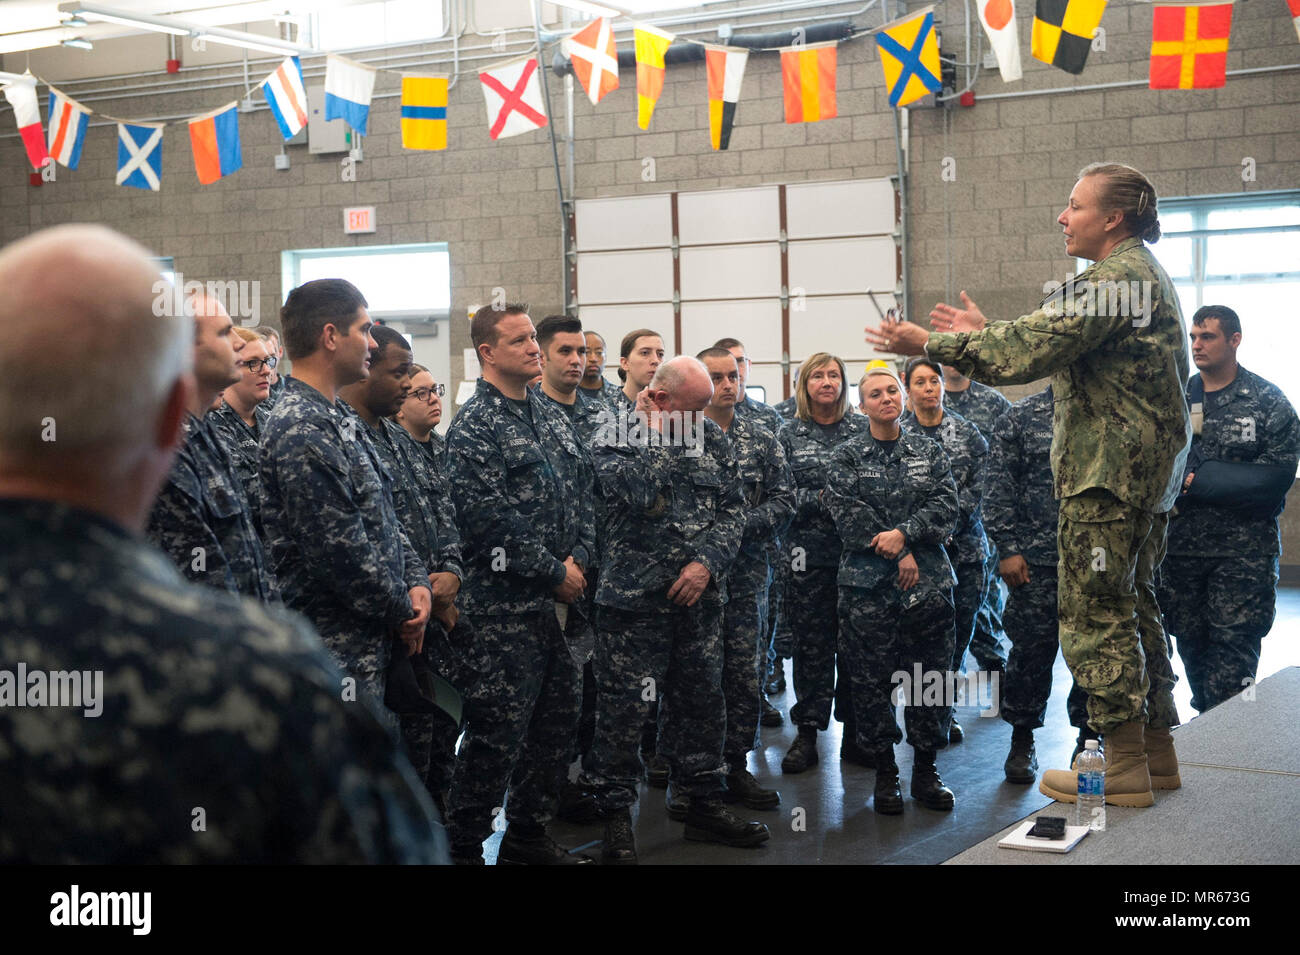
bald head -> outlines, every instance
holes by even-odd
[[[661,411],[701,411],[708,405],[713,393],[713,387],[708,368],[699,360],[690,356],[678,356],[659,366],[649,385],[652,392],[667,392],[667,403],[659,403]]]
[[[95,225],[64,225],[38,232],[0,250],[0,399],[0,476],[56,479],[70,469],[91,467],[105,480],[121,477],[146,456],[170,453],[170,442],[160,431],[161,418],[179,386],[187,395],[193,321],[169,316],[171,293],[145,249],[119,233]]]

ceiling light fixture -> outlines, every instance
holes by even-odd
[[[91,41],[81,37],[65,38],[61,42],[61,46],[83,50],[93,50],[93,44]]]

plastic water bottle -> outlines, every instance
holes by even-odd
[[[1106,827],[1104,781],[1106,766],[1105,755],[1098,749],[1098,741],[1089,739],[1085,741],[1085,749],[1077,756],[1076,767],[1078,777],[1075,825],[1086,826],[1095,831],[1104,831]]]

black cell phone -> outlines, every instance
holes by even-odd
[[[1027,834],[1028,837],[1056,840],[1064,839],[1066,834],[1066,819],[1062,817],[1040,816],[1035,821],[1034,825]]]

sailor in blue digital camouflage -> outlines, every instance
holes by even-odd
[[[260,467],[259,439],[270,412],[266,402],[269,393],[269,378],[273,370],[275,359],[269,353],[268,343],[247,329],[237,327],[232,330],[246,343],[237,358],[242,380],[226,387],[220,405],[209,413],[213,426],[230,456],[234,471],[244,491],[254,526],[260,538],[264,537],[261,514]]]
[[[784,692],[786,685],[784,674],[784,661],[792,656],[793,637],[790,630],[788,612],[785,607],[790,570],[790,562],[787,556],[773,563],[773,582],[770,589],[769,614],[771,619],[769,659],[769,681],[765,689],[772,694]],[[797,400],[794,395],[772,406],[781,418],[781,426],[795,416]],[[783,540],[779,548],[782,555],[788,555],[789,548]]]
[[[612,406],[616,403],[616,394],[621,390],[620,386],[604,378],[604,372],[607,347],[604,337],[592,330],[585,330],[583,334],[586,347],[584,373],[579,386],[579,393],[582,397],[601,400]]]
[[[936,753],[947,746],[954,697],[951,667],[954,642],[953,588],[957,582],[944,542],[954,534],[961,514],[957,488],[946,453],[939,443],[899,423],[905,393],[894,371],[883,364],[868,368],[862,392],[868,428],[834,448],[826,467],[829,477],[824,499],[843,543],[837,575],[841,651],[848,661],[859,748],[872,754],[876,775],[873,810],[885,814],[900,814],[903,804],[893,746],[904,738],[897,727],[892,696],[896,686],[902,686],[907,739],[915,751],[910,794],[928,808],[947,812],[954,807],[954,793],[944,785],[936,767]],[[944,688],[934,694],[935,681]]]
[[[958,491],[959,513],[956,529],[945,545],[956,572],[957,583],[952,594],[955,606],[954,654],[950,670],[955,674],[960,672],[975,628],[976,617],[988,591],[986,572],[989,550],[982,519],[988,450],[988,444],[977,427],[962,416],[945,407],[942,366],[925,358],[916,358],[907,363],[904,376],[909,408],[900,419],[900,424],[938,441],[947,455]],[[950,728],[951,743],[964,739],[964,731],[954,715]]]
[[[1204,712],[1254,684],[1262,641],[1274,622],[1280,553],[1279,517],[1294,479],[1300,450],[1300,423],[1292,406],[1278,387],[1239,365],[1236,355],[1242,335],[1239,315],[1228,307],[1209,305],[1193,314],[1191,330],[1192,356],[1199,373],[1190,380],[1187,393],[1194,434],[1182,486],[1169,531],[1168,554],[1161,566],[1159,595],[1165,623],[1183,661],[1195,709]]]
[[[446,841],[427,797],[367,702],[342,702],[339,674],[307,622],[298,614],[188,582],[141,534],[154,497],[170,470],[191,391],[192,319],[154,312],[157,261],[135,243],[102,227],[78,225],[41,231],[0,252],[0,444],[5,450],[0,480],[0,654],[0,864],[410,863],[446,861]],[[57,422],[56,440],[42,440],[42,418]],[[81,388],[66,388],[67,366],[77,368]],[[48,276],[63,269],[78,281],[50,283]]]
[[[997,571],[999,560],[996,548],[991,546],[985,568],[987,589],[976,617],[974,633],[970,645],[970,652],[981,670],[1000,672],[1005,668],[1007,653],[1003,615],[1008,592]],[[954,369],[944,366],[945,408],[959,414],[978,428],[986,440],[992,443],[992,431],[998,418],[1010,407],[1010,402],[997,390],[969,379]]]
[[[287,347],[295,369],[264,428],[261,447],[263,518],[274,566],[287,605],[310,618],[343,671],[382,702],[385,678],[396,637],[411,651],[421,649],[432,600],[427,568],[400,525],[393,502],[392,481],[365,435],[364,423],[337,403],[338,390],[368,375],[371,324],[361,292],[342,279],[313,280],[292,291],[280,313]]]
[[[658,332],[645,328],[632,330],[621,341],[618,375],[624,385],[612,394],[614,409],[623,415],[635,410],[637,396],[648,386],[653,376],[665,358],[664,340]]]
[[[194,368],[196,390],[184,427],[185,440],[148,520],[147,536],[168,554],[176,565],[189,579],[263,600],[277,599],[277,592],[242,483],[208,412],[221,390],[241,377],[236,358],[244,346],[243,340],[232,334],[233,323],[220,301],[200,295],[185,302],[195,325]]]
[[[481,844],[493,832],[493,815],[504,803],[509,823],[497,863],[578,864],[594,861],[568,852],[554,843],[545,829],[567,774],[579,712],[579,668],[565,640],[562,623],[587,586],[584,574],[596,551],[592,509],[595,473],[566,416],[526,385],[540,373],[538,337],[524,305],[507,305],[504,309],[480,308],[471,322],[471,336],[483,369],[474,396],[462,407],[448,434],[451,483],[463,542],[466,574],[460,607],[472,619],[476,633],[467,666],[480,676],[466,691],[467,725],[447,802],[452,855],[461,863],[482,863]]]
[[[402,427],[439,472],[446,472],[446,439],[435,430],[442,418],[442,398],[445,388],[436,383],[430,369],[413,361],[406,395],[398,412],[393,419]]]
[[[373,326],[370,334],[378,345],[370,354],[369,377],[340,389],[338,404],[340,409],[356,415],[363,423],[365,434],[392,483],[394,510],[407,536],[427,570],[433,601],[422,654],[433,669],[456,684],[464,682],[456,672],[456,656],[447,638],[457,622],[453,605],[463,576],[459,533],[455,524],[449,486],[432,461],[403,429],[387,418],[403,405],[412,363],[411,349],[403,335],[385,326]],[[407,751],[421,779],[425,780],[436,803],[443,804],[443,793],[449,785],[458,727],[446,714],[402,712],[399,719]]]
[[[581,783],[600,798],[608,816],[603,853],[606,863],[627,864],[637,861],[629,809],[636,801],[642,766],[639,750],[643,727],[657,702],[660,709],[660,752],[668,758],[671,787],[688,798],[686,837],[748,847],[768,839],[767,827],[741,820],[723,806],[723,748],[727,718],[722,689],[722,609],[727,597],[726,577],[736,557],[745,525],[744,501],[734,456],[723,432],[701,413],[713,394],[708,372],[697,359],[681,356],[660,366],[648,388],[638,396],[638,408],[594,443],[599,482],[608,507],[604,560],[597,597],[597,647],[595,665],[599,700],[596,735]]]
[[[284,361],[284,349],[280,330],[270,325],[262,325],[251,330],[267,342],[269,355],[276,359],[276,366],[271,373],[268,394],[264,402],[265,410],[269,413],[275,402],[283,392],[284,384],[288,376],[285,370]]]
[[[758,747],[763,682],[767,669],[768,632],[767,621],[768,587],[772,579],[771,562],[781,556],[775,551],[794,514],[794,480],[780,442],[752,409],[745,418],[734,410],[742,387],[737,360],[729,349],[715,346],[696,355],[707,367],[713,386],[713,397],[703,413],[726,433],[734,456],[747,516],[738,554],[727,577],[727,596],[722,625],[723,661],[722,686],[726,709],[726,733],[723,750],[727,771],[727,797],[754,809],[774,808],[780,803],[779,793],[762,788],[747,769],[748,753]]]
[[[986,531],[1000,554],[999,570],[1010,590],[1004,618],[1011,647],[1001,688],[1000,716],[1013,727],[1011,747],[1003,769],[1008,781],[1025,784],[1035,781],[1038,766],[1032,731],[1044,725],[1058,650],[1057,538],[1058,506],[1054,497],[1050,457],[1053,432],[1053,396],[1051,387],[1013,404],[993,427],[984,509]],[[1079,731],[1079,750],[1086,739],[1098,737],[1087,725],[1086,694],[1072,681],[1066,705],[1070,721]]]
[[[784,420],[789,420],[794,417],[797,409],[797,396],[792,395],[788,398],[784,399],[772,407],[781,415]]]
[[[854,757],[852,725],[853,714],[846,664],[841,663],[837,682],[837,615],[827,612],[837,601],[836,573],[840,563],[840,536],[821,495],[830,477],[828,461],[835,446],[867,429],[866,418],[850,411],[843,361],[827,353],[816,353],[802,364],[797,384],[799,414],[783,426],[779,436],[795,480],[796,512],[785,538],[783,559],[790,565],[784,607],[792,635],[793,678],[796,701],[789,714],[798,731],[796,739],[782,761],[782,773],[801,773],[818,762],[816,734],[829,726],[834,698],[836,716],[846,724],[842,754]]]
[[[746,389],[752,365],[744,344],[737,339],[728,337],[720,339],[711,347],[727,350],[736,360],[739,373],[739,396],[735,405],[735,415],[744,418],[754,418],[774,434],[778,434],[785,420],[778,411],[769,404],[749,396]]]
[[[1052,459],[1055,492],[1060,500],[1058,547],[1060,641],[1070,671],[1088,695],[1089,725],[1105,737],[1108,759],[1106,799],[1113,804],[1140,807],[1154,804],[1153,789],[1176,788],[1180,783],[1170,728],[1179,722],[1172,695],[1174,679],[1155,589],[1155,573],[1164,555],[1169,512],[1177,498],[1192,432],[1186,400],[1187,344],[1177,293],[1168,275],[1143,242],[1159,240],[1158,203],[1154,187],[1138,169],[1107,162],[1084,168],[1060,217],[1067,253],[1094,263],[1047,297],[1036,310],[1014,321],[989,322],[963,292],[964,310],[940,303],[931,313],[936,333],[907,322],[889,322],[868,331],[868,342],[887,350],[928,356],[987,383],[1028,383],[1051,375],[1055,405]],[[1048,770],[1039,789],[1060,801],[1074,801],[1075,774]]]

